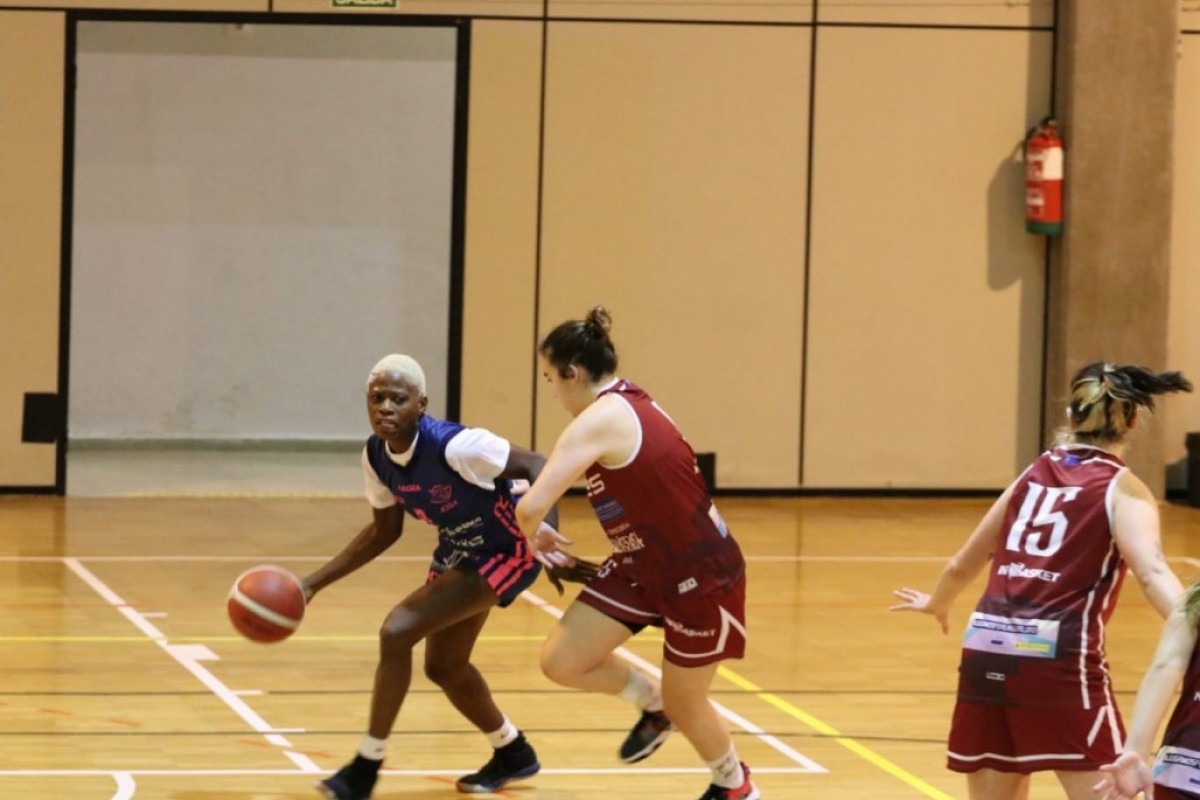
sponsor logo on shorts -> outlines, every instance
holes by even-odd
[[[1164,754],[1162,759],[1164,763],[1171,764],[1177,764],[1194,768],[1200,768],[1200,758],[1185,755],[1179,752],[1171,752]]]
[[[992,672],[986,672],[985,675],[986,679],[996,681],[1002,682],[1006,680],[1006,676],[1004,673]]]
[[[1023,578],[1032,578],[1052,583],[1057,582],[1061,573],[1029,567],[1022,563],[1015,563],[1011,564],[1003,564],[998,567],[997,574],[1003,576]]]
[[[679,594],[683,594],[698,587],[698,582],[694,577],[690,577],[678,584],[678,590]]]
[[[618,553],[626,553],[638,551],[645,548],[645,543],[636,532],[631,532],[611,539],[614,551]]]
[[[690,638],[710,638],[716,636],[716,629],[695,630],[687,627],[680,623],[668,618],[664,618],[666,624],[675,632]]]
[[[412,493],[421,491],[421,486],[418,484],[404,484],[396,487],[396,491],[400,493]]]
[[[1036,623],[1024,623],[1013,620],[979,617],[971,621],[971,626],[976,628],[1016,633],[1035,634],[1038,630]]]

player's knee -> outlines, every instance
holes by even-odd
[[[540,664],[543,674],[552,681],[561,685],[571,685],[571,678],[573,671],[563,653],[551,643],[547,643],[542,649],[540,657]]]
[[[470,668],[468,664],[456,661],[451,662],[436,660],[427,660],[424,665],[424,674],[431,682],[440,687],[450,686],[456,684]]]
[[[381,657],[385,658],[396,655],[407,655],[421,638],[416,632],[406,616],[389,618],[380,629],[380,645]]]

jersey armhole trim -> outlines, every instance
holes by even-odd
[[[624,397],[618,394],[612,394],[622,402],[633,418],[637,431],[637,439],[631,453],[627,459],[621,463],[616,465],[608,465],[601,463],[600,466],[607,470],[616,470],[624,468],[628,466],[637,458],[643,443],[643,429],[640,418],[630,402]]]
[[[1116,488],[1119,480],[1123,474],[1129,471],[1128,467],[1121,467],[1112,477],[1106,489],[1105,498],[1105,508],[1111,535],[1114,529],[1115,498]]]

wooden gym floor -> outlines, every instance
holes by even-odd
[[[397,600],[423,580],[433,531],[412,521],[404,539],[380,560],[322,593],[296,636],[279,645],[254,645],[234,635],[224,614],[225,593],[240,570],[269,561],[305,573],[348,540],[370,516],[366,504],[349,490],[323,493],[296,477],[279,481],[291,492],[236,476],[232,484],[130,491],[77,479],[93,496],[0,498],[0,798],[263,800],[315,797],[311,784],[353,754],[364,728],[380,620]],[[930,618],[888,614],[892,588],[906,584],[930,589],[942,564],[987,507],[986,499],[721,499],[719,504],[749,558],[748,658],[722,667],[713,694],[766,800],[964,798],[966,781],[944,769],[944,741],[954,697],[958,636],[942,636]],[[679,735],[648,761],[626,768],[614,752],[635,714],[623,701],[556,688],[538,672],[538,649],[566,603],[544,579],[510,608],[493,612],[475,654],[505,713],[530,736],[544,767],[540,776],[499,793],[518,800],[696,799],[708,783],[707,773]],[[418,671],[398,724],[376,800],[457,797],[452,780],[487,760],[487,744]],[[1160,624],[1130,579],[1107,637],[1118,699],[1127,715]],[[1166,552],[1185,582],[1200,574],[1200,509],[1168,504],[1163,507]],[[583,500],[566,500],[562,527],[583,554],[602,555],[603,539]],[[630,641],[627,658],[653,666],[660,662],[661,638],[648,631]],[[1033,800],[1061,797],[1052,776],[1034,779]],[[951,623],[961,627],[979,584],[960,600]]]

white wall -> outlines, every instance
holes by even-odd
[[[355,439],[367,432],[362,401],[366,373],[379,356],[394,350],[414,354],[427,368],[432,413],[445,412],[456,34],[449,28],[176,24],[92,22],[80,25],[77,85],[69,427],[71,439],[105,438],[198,439]]]

